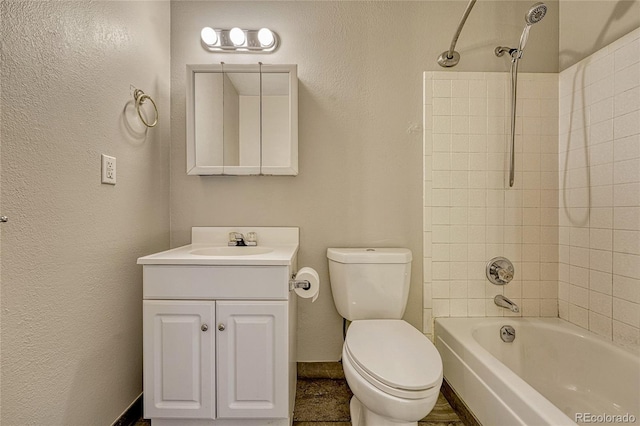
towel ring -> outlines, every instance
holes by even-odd
[[[159,116],[157,107],[155,103],[151,97],[143,92],[143,91],[139,89],[135,89],[133,94],[135,101],[135,106],[139,117],[143,124],[147,127],[153,127],[157,125]],[[153,106],[155,114],[155,117],[152,123],[147,122],[141,112],[141,105],[147,100],[149,100]]]

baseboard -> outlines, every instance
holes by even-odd
[[[130,405],[119,417],[111,426],[130,426],[134,424],[138,420],[142,417],[143,413],[143,399],[141,393]]]

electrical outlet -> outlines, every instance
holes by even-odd
[[[101,155],[102,161],[102,177],[101,182],[105,184],[109,184],[116,185],[116,158],[103,154]]]

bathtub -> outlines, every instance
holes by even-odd
[[[484,426],[541,425],[557,426],[594,423],[603,424],[640,424],[640,357],[568,322],[555,318],[437,318],[435,322],[436,346],[442,356],[445,379]],[[511,344],[501,341],[500,328],[504,325],[511,325],[515,330],[515,339]]]

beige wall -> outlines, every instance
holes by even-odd
[[[170,8],[168,2],[1,2],[2,77],[2,212],[11,220],[2,226],[2,336],[2,423],[6,425],[54,425],[111,424],[142,391],[141,269],[135,262],[137,257],[169,247],[169,224],[169,33]],[[130,83],[142,89],[157,101],[161,124],[144,135],[130,105]],[[117,156],[117,186],[100,185],[100,153]]]
[[[640,0],[610,0],[604,1],[582,0],[560,0],[559,71],[563,70],[583,59],[640,26]]]
[[[342,343],[341,320],[334,307],[328,279],[326,248],[334,246],[400,246],[412,249],[414,257],[410,298],[405,318],[419,329],[422,323],[422,71],[441,69],[434,60],[448,47],[467,1],[419,2],[176,2],[172,3],[171,28],[172,32],[171,215],[171,246],[189,243],[191,226],[216,225],[299,226],[301,230],[299,265],[316,268],[323,283],[320,297],[313,305],[306,301],[299,304],[299,361],[338,360]],[[298,63],[299,85],[299,148],[300,174],[296,177],[199,177],[186,175],[185,144],[185,65],[191,63],[219,63]],[[517,43],[524,24],[523,15],[530,5],[520,2],[494,2],[478,1],[458,44],[463,59],[456,70],[507,71],[509,60],[492,55],[496,45]],[[278,33],[283,44],[271,55],[213,54],[202,49],[198,36],[202,26],[259,28],[266,25]],[[549,16],[532,31],[526,59],[520,69],[532,72],[555,72],[557,68],[557,2],[551,2]]]

